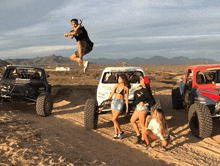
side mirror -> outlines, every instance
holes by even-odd
[[[49,78],[50,76],[51,75],[47,75],[46,78]]]
[[[100,77],[98,77],[94,78],[98,81],[100,80]]]

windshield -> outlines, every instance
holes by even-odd
[[[140,71],[128,71],[126,72],[105,72],[102,79],[102,83],[107,84],[114,84],[118,82],[118,78],[120,74],[124,74],[126,75],[129,82],[132,83],[140,83],[140,77],[143,77],[144,76],[142,72]]]
[[[199,84],[211,84],[220,83],[220,70],[203,70],[205,71],[201,71],[197,72],[196,77],[196,82]]]
[[[4,75],[4,78],[10,78],[14,79],[18,78],[23,79],[41,79],[42,75],[42,71],[41,69],[27,68],[29,69],[25,68],[9,68],[11,69],[7,69]]]

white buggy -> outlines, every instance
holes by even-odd
[[[99,84],[97,89],[97,93],[96,98],[98,99],[88,99],[85,104],[84,111],[84,124],[87,130],[88,129],[96,129],[97,127],[98,119],[98,115],[103,113],[110,112],[111,110],[111,103],[112,99],[108,100],[108,98],[114,87],[117,82],[118,84],[118,78],[120,74],[125,74],[127,77],[131,85],[131,87],[129,90],[129,110],[130,112],[134,111],[134,107],[133,103],[134,99],[134,92],[136,88],[140,85],[140,77],[144,77],[145,73],[143,69],[139,67],[108,67],[106,68],[105,68],[101,76]],[[156,100],[156,105],[160,107],[160,102]]]

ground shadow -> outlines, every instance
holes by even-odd
[[[56,108],[55,106],[51,116],[55,118],[55,115],[61,115],[74,113],[81,112],[87,99],[96,98],[96,92],[97,86],[79,85],[75,86],[57,86],[52,88],[52,94],[54,98],[54,104],[61,102],[66,101],[67,105],[58,105]],[[193,136],[190,131],[188,125],[188,110],[186,109],[174,110],[172,107],[172,101],[170,95],[155,95],[155,98],[160,99],[162,104],[162,108],[164,111],[167,118],[168,126],[170,130],[169,130],[171,137],[171,141],[179,142],[177,144],[170,146],[170,149],[174,149],[176,147],[184,145],[186,143],[194,143],[198,142],[202,140]],[[18,103],[14,104],[10,104],[6,107],[2,107],[6,110],[20,111],[23,113],[35,115],[37,116],[36,111],[35,104],[33,103],[25,104],[27,103]],[[111,120],[111,113],[108,113],[108,117],[109,116],[105,122],[98,122],[98,128],[104,128],[113,127],[113,124]],[[219,127],[220,125],[220,119],[214,119],[213,124],[213,132],[212,136],[219,135],[220,131]],[[125,125],[130,123],[131,114],[130,116],[121,115],[118,119],[119,125]],[[127,137],[135,135],[134,132],[127,135]],[[185,137],[184,141],[179,141],[181,137]],[[101,118],[102,114],[100,114],[99,119]]]
[[[61,86],[53,86],[52,89],[51,93],[54,101],[54,107],[51,116],[58,115],[74,113],[80,112],[85,103],[87,99],[94,98],[96,97],[96,92],[97,86],[91,85],[81,85],[71,86],[63,85]],[[2,104],[0,104],[0,108],[5,109],[14,110],[18,110],[24,113],[35,114],[37,115],[36,110],[36,106],[35,102],[22,102],[18,101],[20,102],[5,102]]]
[[[147,154],[137,149],[130,148],[130,146],[126,145],[122,142],[118,141],[113,141],[100,135],[100,134],[91,130],[85,130],[85,128],[79,125],[73,124],[72,122],[55,117],[50,116],[46,118],[42,118],[37,116],[23,116],[32,121],[35,126],[39,131],[37,136],[40,138],[39,142],[33,142],[42,148],[42,152],[46,152],[45,158],[42,157],[41,160],[42,164],[49,165],[47,158],[55,156],[58,157],[63,156],[59,159],[65,159],[66,162],[72,163],[78,165],[139,165],[141,162],[141,165],[145,165],[147,163],[151,163],[148,165],[171,165],[160,159],[153,159]],[[29,147],[24,143],[20,143],[17,149],[21,148],[29,148],[33,151],[35,146],[31,146],[31,142],[27,142],[30,144]],[[12,110],[14,118],[24,115],[22,111],[17,112]],[[36,151],[32,155],[38,155]],[[135,157],[127,158],[131,155]],[[89,139],[85,138],[86,135]]]
[[[220,118],[213,118],[213,128],[212,137],[216,136],[220,134]]]
[[[104,128],[113,127],[114,125],[112,121],[112,116],[111,112],[107,112],[109,113],[105,113],[104,115],[108,115],[109,117],[108,119],[110,120],[106,122],[102,122],[102,124],[99,120],[97,128]],[[122,114],[122,116],[121,114],[117,120],[120,125],[124,125],[130,123],[131,114],[129,115],[125,115],[125,113]],[[102,115],[103,117],[103,114],[99,114],[99,119],[100,119]]]
[[[163,109],[168,120],[167,119],[169,130],[169,132],[171,136],[171,141],[174,142],[178,142],[177,144],[170,146],[170,150],[175,148],[179,146],[183,146],[186,143],[195,143],[199,142],[203,140],[202,138],[198,138],[193,135],[192,134],[189,128],[188,121],[188,109],[185,109],[187,108],[177,110],[173,109],[172,104],[171,96],[167,95],[157,95],[159,96],[155,96],[160,99],[162,103],[162,109]],[[213,119],[213,128],[212,137],[220,134],[220,128],[219,130],[220,124],[220,120],[218,119]],[[185,137],[184,141],[181,141],[181,137]]]

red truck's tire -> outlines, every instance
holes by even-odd
[[[200,103],[195,103],[191,105],[189,109],[188,116],[189,126],[193,135],[196,137],[203,138],[210,137],[212,133],[213,125],[213,123],[211,115],[209,108],[205,105]]]
[[[182,95],[181,97],[179,86],[178,88],[172,89],[172,105],[174,109],[180,109],[184,108],[183,105]]]

